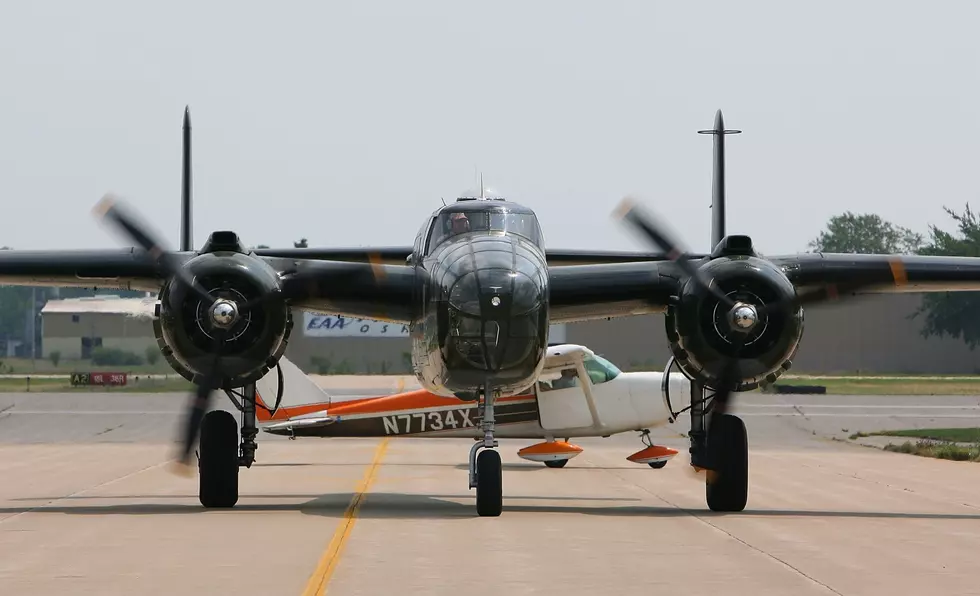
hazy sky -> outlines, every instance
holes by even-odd
[[[0,243],[19,248],[114,247],[122,243],[91,217],[91,208],[107,190],[125,195],[177,247],[179,222],[180,126],[184,104],[191,105],[194,137],[195,242],[199,247],[211,229],[236,229],[245,243],[284,246],[303,236],[314,246],[408,245],[429,212],[474,184],[474,168],[480,168],[489,187],[536,210],[550,247],[646,249],[610,215],[623,194],[634,193],[668,219],[693,250],[707,250],[710,225],[710,137],[696,134],[723,108],[728,127],[745,131],[728,142],[728,232],[751,234],[760,250],[770,254],[803,250],[831,216],[847,210],[873,213],[923,232],[931,222],[953,229],[941,206],[979,202],[975,171],[980,163],[980,36],[976,35],[980,4],[973,2],[800,2],[526,1],[191,2],[5,2],[0,10],[0,192],[5,210],[0,222]]]

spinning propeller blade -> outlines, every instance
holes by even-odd
[[[797,308],[851,297],[862,288],[880,284],[882,280],[870,279],[838,289],[834,284],[797,291],[790,299],[764,304],[747,304],[743,302],[736,302],[722,292],[713,278],[698,267],[679,241],[674,239],[664,225],[658,225],[656,218],[650,216],[629,196],[620,203],[614,214],[635,228],[652,244],[667,254],[669,260],[677,264],[684,278],[692,280],[707,290],[723,307],[735,316],[727,317],[731,333],[727,336],[731,346],[717,383],[718,387],[710,387],[715,393],[712,403],[712,411],[717,414],[727,411],[733,390],[742,382],[738,359],[749,335],[735,324],[734,318],[740,314],[735,309],[746,308],[746,315],[758,319],[776,313],[791,313]],[[892,270],[904,275],[904,267],[900,256],[896,255],[892,264]]]
[[[208,292],[179,265],[174,253],[167,251],[148,226],[126,208],[118,198],[106,194],[94,210],[97,215],[118,229],[139,247],[146,251],[147,255],[171,280],[178,279],[192,289],[207,307],[208,317],[214,340],[211,364],[196,384],[196,390],[192,396],[185,419],[184,431],[176,463],[185,466],[189,465],[192,447],[199,434],[201,424],[210,404],[212,393],[222,382],[221,358],[226,340],[230,334],[242,321],[247,321],[249,311],[275,295],[269,294],[241,303],[236,302],[232,296],[215,296]],[[293,283],[293,287],[299,287],[301,279]]]
[[[734,308],[735,304],[733,300],[720,292],[710,279],[705,280],[693,263],[689,252],[662,226],[658,226],[654,223],[654,219],[644,212],[640,206],[630,197],[626,197],[620,204],[615,213],[619,217],[636,228],[640,232],[657,248],[665,253],[670,261],[675,262],[687,276],[703,286],[727,309]]]

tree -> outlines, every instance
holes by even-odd
[[[155,345],[152,345],[147,347],[145,351],[145,355],[146,361],[149,365],[154,366],[157,362],[161,354],[161,351],[159,347]]]
[[[980,292],[946,292],[925,294],[920,308],[909,317],[914,318],[925,314],[922,336],[950,337],[962,339],[972,351],[980,342]],[[960,238],[930,225],[930,242],[919,250],[917,254],[947,256],[980,256],[980,222],[967,204],[963,214],[958,214],[944,206],[944,210],[958,225]]]
[[[299,241],[294,243],[294,247],[297,248],[308,248],[307,238],[303,238]]]
[[[876,254],[915,254],[923,241],[922,236],[906,228],[898,226],[884,220],[876,214],[865,214],[857,215],[849,211],[830,219],[826,229],[807,246],[817,252]]]

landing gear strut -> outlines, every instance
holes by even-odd
[[[705,400],[706,389],[698,383],[691,381],[691,418],[690,447],[692,467],[706,469],[706,499],[708,507],[713,511],[736,512],[744,510],[747,502],[748,486],[748,443],[744,421],[732,414],[712,412],[706,419]]]
[[[199,496],[201,504],[207,508],[229,508],[234,506],[238,501],[239,467],[249,468],[255,460],[255,453],[258,447],[255,441],[258,431],[256,421],[256,389],[253,383],[243,388],[240,403],[231,392],[227,392],[229,397],[242,415],[240,444],[238,428],[234,415],[224,410],[214,410],[207,413],[202,421],[199,451]]]
[[[488,382],[483,389],[483,403],[479,406],[482,411],[481,430],[484,436],[476,442],[470,450],[469,461],[469,488],[476,488],[476,508],[479,516],[500,516],[502,509],[502,465],[499,453],[493,449],[499,445],[494,436],[494,402],[500,391],[494,390]]]
[[[664,370],[663,390],[666,404],[671,415],[670,422],[674,422],[678,414],[689,409],[691,418],[690,443],[691,465],[697,469],[706,471],[706,499],[708,507],[713,511],[736,512],[744,510],[747,503],[748,489],[748,440],[744,422],[737,416],[712,411],[714,392],[690,378],[690,406],[674,413],[670,404],[668,376],[675,359],[671,358]]]

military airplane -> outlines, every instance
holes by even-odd
[[[571,438],[604,437],[627,432],[638,432],[645,447],[626,457],[631,462],[661,469],[678,453],[677,449],[652,443],[649,430],[677,420],[669,399],[669,387],[682,396],[688,387],[683,374],[640,371],[623,372],[613,363],[584,346],[573,344],[556,344],[548,347],[542,371],[535,383],[525,393],[497,399],[495,437],[502,439],[544,439],[518,451],[518,457],[559,469],[584,451],[581,447],[569,442]],[[483,413],[476,402],[462,403],[456,398],[436,395],[423,388],[380,396],[335,400],[294,364],[284,357],[279,363],[283,375],[282,386],[288,388],[275,412],[262,396],[278,395],[280,381],[267,374],[256,384],[257,416],[263,431],[295,439],[299,437],[406,437],[482,439],[480,425]],[[660,392],[662,400],[653,399]]]
[[[549,325],[662,312],[672,355],[666,373],[676,364],[690,382],[691,464],[706,470],[706,501],[711,510],[742,511],[748,492],[748,445],[744,423],[725,411],[731,394],[773,381],[789,368],[803,334],[803,308],[836,298],[887,292],[980,291],[980,258],[816,253],[768,257],[756,251],[751,237],[725,233],[724,140],[728,133],[719,110],[712,130],[699,131],[713,136],[711,252],[690,255],[634,202],[624,202],[618,214],[660,252],[595,252],[547,248],[540,223],[531,208],[496,197],[463,196],[426,217],[411,247],[247,249],[234,231],[213,231],[200,249],[191,245],[190,110],[184,116],[181,236],[180,251],[168,251],[124,203],[107,194],[95,212],[127,235],[136,246],[113,250],[10,250],[0,252],[0,284],[133,289],[159,292],[154,331],[167,363],[196,386],[176,460],[188,472],[194,443],[198,438],[199,501],[206,507],[232,507],[237,503],[239,470],[254,463],[257,437],[255,384],[278,365],[293,327],[293,311],[303,309],[409,324],[414,372],[423,387],[434,394],[479,404],[484,413],[468,463],[479,516],[498,516],[502,510],[502,473],[495,432],[495,400],[525,392],[538,379],[545,363]],[[208,408],[214,390],[223,390],[242,413],[240,427],[231,413]]]

